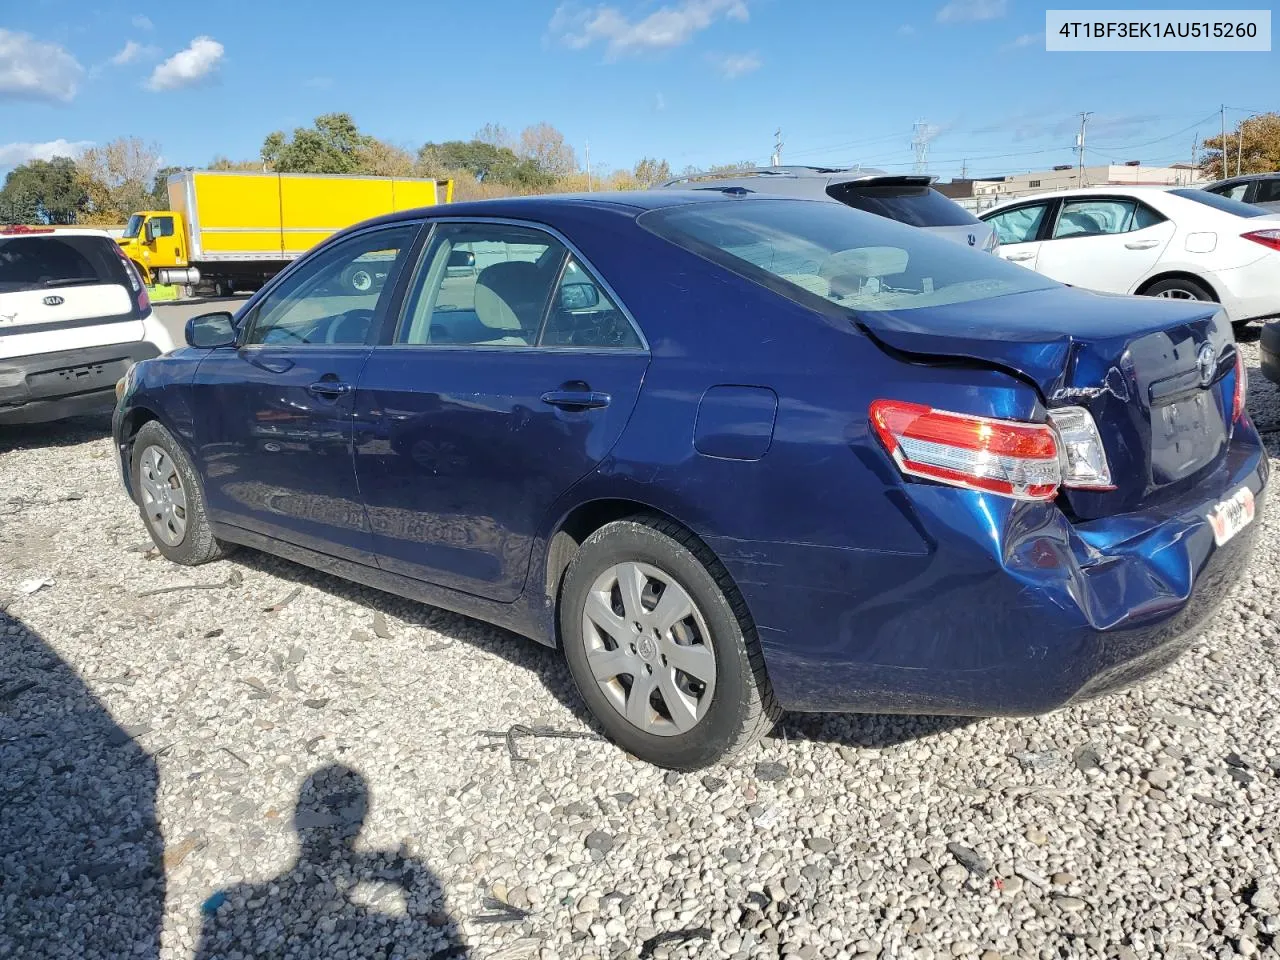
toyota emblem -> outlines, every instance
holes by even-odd
[[[48,306],[57,306],[61,305],[65,302],[63,297],[56,295],[51,295],[43,298],[43,303]]]
[[[1217,366],[1215,352],[1211,344],[1206,342],[1201,347],[1197,355],[1196,361],[1201,386],[1207,388],[1213,381]]]
[[[974,234],[970,233],[967,238],[968,245],[972,247],[976,245],[976,237]]]

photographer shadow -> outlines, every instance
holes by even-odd
[[[231,957],[261,957],[288,956],[305,960],[349,955],[378,956],[400,960],[463,960],[468,954],[446,904],[442,886],[429,868],[403,850],[366,852],[355,849],[370,802],[369,786],[359,773],[342,765],[329,765],[312,773],[301,787],[292,823],[301,843],[297,860],[290,868],[267,882],[239,884],[214,893],[201,908],[204,916],[197,960]]]

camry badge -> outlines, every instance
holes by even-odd
[[[63,297],[55,295],[51,295],[43,298],[43,303],[48,306],[57,306],[62,304],[65,302]]]
[[[1201,386],[1207,388],[1213,381],[1217,366],[1215,352],[1211,344],[1205,342],[1198,352],[1196,361]]]

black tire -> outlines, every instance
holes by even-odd
[[[560,633],[567,660],[582,698],[610,737],[629,753],[656,765],[677,770],[695,770],[718,762],[742,751],[768,733],[781,713],[768,680],[758,638],[744,601],[723,566],[705,544],[686,529],[665,518],[643,514],[605,525],[585,539],[566,571],[559,597]],[[632,724],[602,691],[589,666],[583,626],[584,608],[594,582],[614,565],[629,562],[647,564],[670,576],[689,596],[706,624],[715,658],[715,684],[709,707],[690,730],[670,735],[654,735]]]
[[[131,479],[140,514],[158,550],[168,559],[176,563],[193,566],[219,559],[229,553],[229,548],[214,537],[207,515],[202,487],[194,468],[184,449],[161,423],[153,420],[144,424],[134,437],[131,449]],[[185,529],[180,540],[170,544],[158,532],[145,507],[141,474],[143,454],[150,447],[159,447],[171,460],[181,483],[186,503],[184,513]]]
[[[1216,300],[1211,292],[1203,286],[1191,280],[1183,278],[1171,278],[1156,282],[1143,291],[1143,295],[1154,297],[1163,296],[1178,299],[1189,299],[1212,302]]]

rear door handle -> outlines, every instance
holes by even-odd
[[[542,402],[561,408],[575,410],[601,408],[607,406],[611,400],[610,395],[604,392],[576,390],[552,390],[541,395]]]
[[[1034,258],[1035,254],[1028,252],[1019,252],[1007,255],[1005,259],[1016,262],[1029,260]]]
[[[1132,250],[1143,250],[1150,249],[1158,245],[1159,241],[1152,239],[1145,240],[1126,242],[1125,247]]]
[[[330,398],[336,398],[351,392],[352,384],[335,380],[322,380],[309,384],[308,392],[315,396]]]

